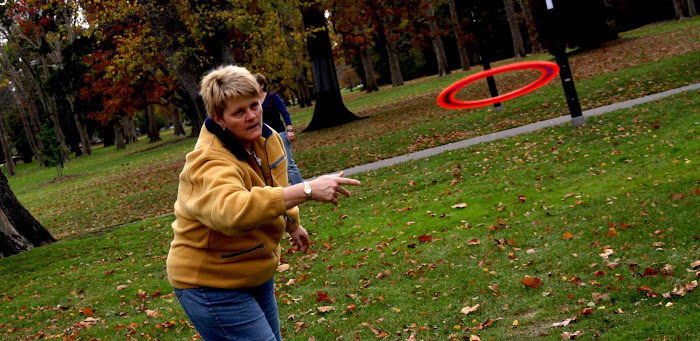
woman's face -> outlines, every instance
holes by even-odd
[[[247,99],[230,99],[226,101],[226,105],[222,117],[216,119],[216,122],[225,129],[236,136],[245,147],[249,149],[251,144],[262,135],[262,108],[258,98],[249,98]]]

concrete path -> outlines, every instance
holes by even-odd
[[[428,149],[375,162],[354,167],[344,170],[345,176],[359,173],[386,167],[411,160],[415,160],[432,156],[447,151],[463,148],[481,143],[494,141],[513,136],[533,132],[545,128],[564,124],[571,121],[570,115],[567,115],[514,128],[486,135],[452,143]],[[584,117],[589,117],[596,116],[618,110],[632,107],[641,104],[665,98],[679,93],[696,90],[700,89],[700,82],[690,85],[622,102],[589,110],[583,112]]]

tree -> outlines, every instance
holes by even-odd
[[[435,14],[433,6],[433,0],[425,0],[424,4],[429,27],[430,29],[430,35],[438,66],[438,77],[450,74],[449,66],[446,57],[445,52]]]
[[[685,5],[685,1],[683,0],[673,0],[674,10],[676,15],[676,19],[678,20],[686,18],[685,11],[686,10]]]
[[[9,135],[6,128],[5,121],[4,113],[0,111],[0,146],[3,151],[4,162],[8,172],[8,175],[12,175],[16,174],[15,165],[12,155],[10,146]]]
[[[515,8],[513,0],[503,0],[504,5],[505,7],[513,44],[513,49],[516,60],[521,57],[525,57],[526,55],[522,37],[519,25],[516,16],[515,12]]]
[[[331,9],[329,19],[333,24],[333,31],[342,38],[340,44],[340,50],[344,51],[346,60],[351,60],[354,56],[359,56],[364,76],[364,88],[368,93],[379,90],[371,54],[371,49],[375,32],[372,17],[373,10],[371,1],[364,2],[360,2],[349,0],[335,0]]]
[[[47,230],[21,205],[8,185],[7,178],[0,171],[0,257],[7,257],[36,247],[53,243],[55,240]]]
[[[285,42],[287,47],[288,57],[294,76],[294,80],[297,92],[298,99],[301,109],[307,106],[311,106],[311,97],[308,90],[307,83],[307,79],[302,67],[300,66],[301,62],[297,59],[300,54],[298,51],[298,45],[295,39],[296,29],[292,15],[292,10],[287,6],[271,3],[276,6],[276,9],[279,16],[279,25],[284,34]]]
[[[536,27],[532,15],[530,8],[530,0],[518,0],[521,8],[527,29],[530,42],[532,49],[532,53],[535,54],[542,53],[542,46],[537,37]]]
[[[324,13],[318,5],[312,1],[305,1],[302,5],[302,15],[307,36],[307,43],[314,83],[316,102],[312,119],[306,130],[312,131],[340,125],[359,119],[345,107],[341,96],[334,64],[329,36],[329,32]]]
[[[697,15],[696,3],[694,2],[697,0],[689,0],[687,1],[688,7],[687,5],[689,16],[692,17]]]
[[[470,69],[470,62],[467,51],[465,42],[466,40],[466,36],[458,15],[456,7],[454,0],[448,0],[448,4],[452,21],[454,26],[454,30],[457,41],[458,53],[459,53],[462,70],[466,71]]]

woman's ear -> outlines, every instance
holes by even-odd
[[[215,120],[215,122],[223,129],[225,130],[225,123],[222,117],[217,117],[213,119]]]

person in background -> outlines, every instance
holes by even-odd
[[[279,135],[262,122],[262,110],[259,99],[259,85],[247,69],[235,66],[225,66],[209,72],[202,81],[200,92],[208,114],[193,151],[187,154],[185,164],[180,174],[177,200],[174,206],[176,219],[172,225],[174,237],[171,243],[166,265],[168,278],[183,309],[204,340],[281,340],[278,312],[274,291],[274,274],[280,262],[282,236],[286,230],[298,249],[306,252],[310,244],[308,233],[299,223],[299,211],[297,205],[309,200],[338,204],[338,194],[350,195],[343,185],[360,185],[359,181],[342,177],[343,173],[323,176],[311,181],[289,186],[283,141]]]
[[[260,99],[263,109],[263,122],[268,125],[273,129],[278,132],[284,144],[287,155],[287,165],[289,180],[291,185],[302,183],[303,179],[298,168],[295,163],[292,155],[291,144],[295,139],[295,134],[290,115],[282,99],[275,92],[265,92],[267,80],[265,76],[257,72],[254,76],[260,86]],[[285,121],[283,122],[280,117]]]

